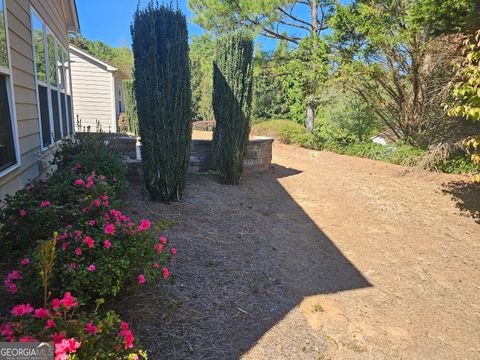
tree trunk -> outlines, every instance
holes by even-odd
[[[315,110],[312,104],[308,102],[307,106],[306,123],[306,127],[309,133],[312,133],[314,128]]]

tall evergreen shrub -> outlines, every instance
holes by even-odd
[[[137,105],[136,101],[134,88],[133,84],[133,80],[124,80],[123,83],[124,94],[125,110],[127,118],[127,132],[134,135],[139,136],[140,132],[139,131],[139,124],[137,112]]]
[[[184,190],[189,161],[192,127],[189,52],[186,18],[181,12],[165,5],[155,5],[152,0],[144,10],[137,10],[131,30],[135,63],[134,75],[135,79],[134,85],[140,133],[142,140],[142,154],[145,182],[152,199],[167,202],[180,199]]]
[[[242,174],[244,157],[248,143],[250,128],[250,123],[252,96],[253,70],[252,61],[254,48],[252,38],[241,32],[235,32],[221,37],[217,40],[215,50],[213,96],[213,107],[216,123],[213,140],[213,150],[216,167],[222,174],[224,183],[238,185]]]

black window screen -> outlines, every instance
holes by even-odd
[[[60,97],[62,116],[63,135],[63,136],[67,136],[68,130],[67,124],[68,120],[66,114],[67,116],[66,109],[65,98],[65,94],[61,93],[60,96]]]
[[[68,133],[72,134],[74,130],[74,118],[73,114],[72,107],[71,95],[67,95],[67,106],[69,114],[70,126],[70,132]]]
[[[51,91],[52,103],[53,112],[54,130],[54,135],[55,141],[59,141],[61,139],[60,122],[60,112],[58,100],[58,95],[57,91],[53,90]]]
[[[12,123],[10,113],[8,94],[7,89],[6,78],[4,75],[0,75],[0,172],[16,163],[16,158],[13,135]]]
[[[47,87],[45,86],[39,85],[38,88],[40,108],[40,113],[42,129],[42,139],[44,147],[51,145],[51,134],[49,114],[48,99]]]

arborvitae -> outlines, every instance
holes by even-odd
[[[139,136],[139,125],[137,111],[137,106],[133,84],[133,80],[124,80],[123,83],[124,94],[125,110],[127,118],[127,132],[134,135]]]
[[[142,140],[142,157],[146,187],[152,199],[166,202],[175,201],[181,198],[184,191],[189,162],[192,130],[190,72],[187,24],[185,15],[171,7],[155,5],[152,0],[144,10],[137,10],[131,29],[135,62],[134,76],[135,80],[134,84],[140,133]]]
[[[223,177],[223,181],[228,184],[238,184],[242,174],[244,158],[249,139],[252,96],[253,68],[252,64],[253,52],[253,41],[249,36],[241,32],[235,32],[221,37],[217,40],[215,48],[213,96],[213,106],[216,123],[213,139],[213,150],[216,167]]]

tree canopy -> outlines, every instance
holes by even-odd
[[[101,41],[96,40],[96,41],[89,40],[79,34],[70,38],[70,43],[109,64],[116,67],[126,75],[131,77],[133,66],[133,54],[131,49],[127,46],[119,47],[113,47]]]

